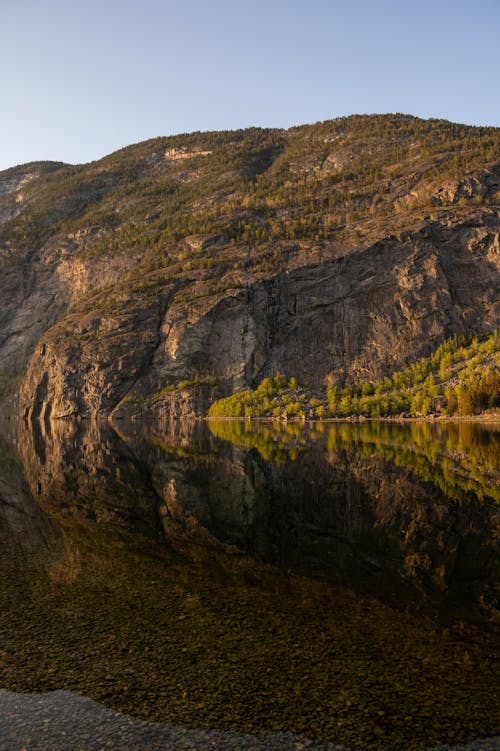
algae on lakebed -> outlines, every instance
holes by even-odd
[[[0,686],[17,691],[39,692],[60,688],[84,694],[113,708],[148,720],[251,732],[290,731],[368,749],[413,749],[497,734],[500,704],[496,693],[499,661],[498,644],[490,631],[463,624],[446,628],[427,618],[396,611],[368,597],[359,597],[348,590],[281,573],[229,551],[193,551],[193,562],[159,550],[148,556],[84,536],[73,529],[45,571],[20,572],[14,565],[5,567],[0,586]]]

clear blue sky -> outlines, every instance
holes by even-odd
[[[283,127],[356,113],[401,112],[474,124],[500,125],[500,0],[253,0],[0,0],[0,169],[32,160],[51,159],[75,163],[96,159],[120,147],[151,137],[195,130],[231,129],[253,125]]]

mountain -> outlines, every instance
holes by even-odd
[[[454,334],[484,334],[499,326],[500,128],[478,128],[396,114],[350,117],[285,130],[251,129],[159,138],[125,148],[89,165],[35,162],[0,173],[0,393],[18,392],[21,412],[30,417],[167,415],[204,414],[211,402],[280,372],[312,388],[335,388],[361,379],[375,381],[407,367]]]

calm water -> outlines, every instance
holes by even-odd
[[[500,499],[498,477],[500,431],[475,424],[288,424],[216,422],[184,424],[163,428],[123,424],[117,433],[105,425],[59,423],[23,431],[15,445],[0,441],[0,688],[36,692],[60,688],[80,693],[116,709],[150,720],[251,732],[284,730],[368,749],[416,749],[499,734],[499,665]]]

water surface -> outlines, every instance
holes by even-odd
[[[291,424],[223,422],[179,424],[165,427],[121,425],[119,429],[79,422],[36,425],[23,429],[15,447],[0,443],[0,687],[31,693],[59,689],[78,692],[120,711],[150,720],[247,732],[292,732],[361,748],[416,749],[498,734],[498,589],[499,581],[498,430],[473,424]]]

